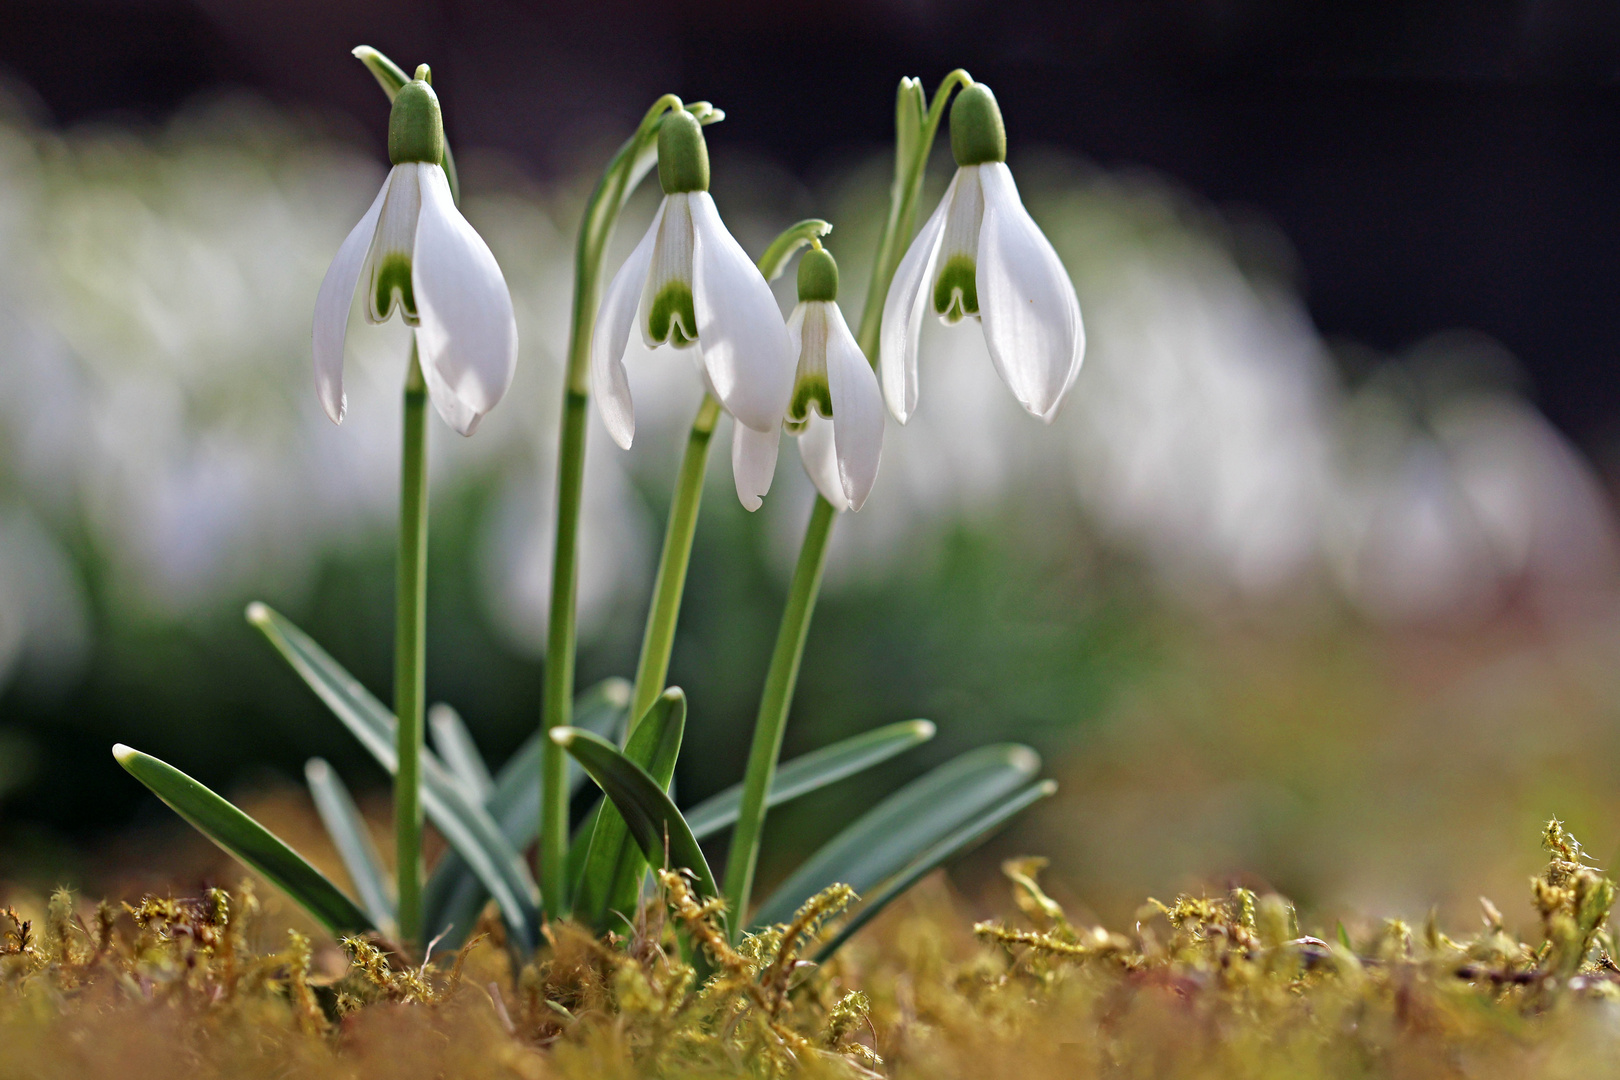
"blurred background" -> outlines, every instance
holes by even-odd
[[[729,117],[709,133],[719,209],[751,253],[799,217],[828,217],[853,321],[885,204],[896,80],[966,67],[999,95],[1023,198],[1070,268],[1090,335],[1085,370],[1051,428],[1029,420],[994,376],[976,328],[927,326],[918,418],[887,433],[881,477],[865,510],[840,521],[786,743],[790,755],[884,722],[924,715],[941,726],[934,744],[772,821],[767,877],[895,784],[957,750],[1003,738],[1037,745],[1062,792],[954,873],[966,895],[986,893],[1000,855],[1049,854],[1054,892],[1081,912],[1123,922],[1145,895],[1242,883],[1286,890],[1317,916],[1467,914],[1481,891],[1517,902],[1544,819],[1560,815],[1608,867],[1620,853],[1620,560],[1613,495],[1620,470],[1620,12],[1591,3],[1024,2],[482,4],[345,0],[0,0],[0,590],[0,880],[118,892],[233,873],[114,765],[109,744],[130,741],[295,827],[312,819],[295,786],[305,757],[323,754],[386,816],[386,780],[241,618],[256,598],[290,614],[385,700],[391,680],[392,569],[403,329],[352,326],[345,425],[321,415],[308,367],[310,308],[326,264],[383,179],[387,107],[353,45],[433,66],[472,221],[492,245],[514,293],[523,352],[512,393],[472,440],[433,427],[429,693],[458,707],[498,763],[538,722],[556,427],[577,215],[604,162],[660,92],[714,101]],[[690,801],[737,781],[787,577],[813,493],[788,446],[764,510],[746,515],[716,453],[671,675],[694,707],[677,788]],[[683,357],[632,356],[638,444],[620,453],[594,419],[588,460],[579,685],[632,670],[676,458],[700,391]],[[610,273],[651,218],[652,190],[627,210]],[[924,199],[931,206],[950,175],[942,143]]]

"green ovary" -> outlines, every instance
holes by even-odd
[[[974,259],[964,255],[955,255],[948,260],[938,275],[934,289],[933,304],[935,312],[951,323],[957,322],[966,315],[978,315],[979,309],[976,287],[976,268]]]
[[[787,415],[787,419],[790,424],[800,427],[808,420],[809,410],[813,403],[824,418],[831,418],[833,414],[829,385],[825,375],[800,377],[797,381]]]
[[[671,282],[660,291],[653,304],[649,316],[649,329],[651,340],[661,343],[667,341],[678,349],[696,342],[696,322],[692,291],[684,283]]]
[[[412,283],[412,268],[410,259],[402,254],[394,253],[385,257],[377,268],[373,280],[374,287],[373,306],[379,319],[386,319],[391,313],[397,293],[406,321],[414,323],[417,316]]]

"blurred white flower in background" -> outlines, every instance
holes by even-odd
[[[1024,171],[1026,204],[1066,264],[1089,317],[1090,358],[1054,426],[1033,425],[997,381],[979,332],[926,323],[929,407],[886,436],[883,467],[865,510],[840,522],[827,587],[910,564],[949,523],[991,520],[1015,490],[1074,500],[1107,542],[1139,553],[1178,596],[1267,598],[1302,583],[1330,582],[1370,617],[1403,621],[1473,617],[1522,598],[1549,615],[1585,610],[1614,583],[1616,543],[1610,510],[1592,469],[1526,402],[1506,391],[1463,388],[1411,410],[1376,380],[1349,394],[1292,289],[1243,271],[1219,231],[1161,184],[1062,165]],[[152,137],[103,128],[52,135],[0,120],[0,477],[0,678],[34,648],[81,656],[86,628],[82,559],[95,559],[100,592],[131,612],[181,621],[255,595],[297,597],[328,553],[391,535],[396,507],[398,408],[406,332],[356,335],[348,369],[351,421],[333,429],[307,391],[309,308],[332,251],[381,182],[382,160],[313,137],[264,107],[232,103],[180,118]],[[433,440],[433,486],[442,495],[476,482],[494,492],[475,534],[485,611],[517,649],[540,649],[548,599],[550,522],[561,354],[567,337],[573,222],[554,223],[542,194],[514,181],[466,206],[508,276],[524,354],[510,398],[472,442]],[[631,481],[665,483],[699,396],[686,365],[649,352],[628,364],[645,432],[622,460],[594,430],[588,463],[581,620],[588,634],[614,610],[643,603],[659,529]],[[788,562],[802,526],[810,487],[795,467],[772,523]],[[639,199],[619,231],[626,250],[645,227]],[[854,265],[862,224],[837,222]],[[864,198],[882,200],[885,170],[875,170]],[[844,289],[861,296],[861,267]]]

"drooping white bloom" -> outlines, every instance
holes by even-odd
[[[776,301],[758,268],[724,226],[708,190],[708,156],[697,121],[684,111],[667,115],[659,133],[659,174],[666,194],[649,229],[608,286],[596,322],[591,355],[592,392],[609,433],[622,448],[630,448],[635,430],[634,410],[624,360],[633,323],[650,349],[667,343],[677,349],[696,345],[704,384],[735,420],[732,450],[734,476],[740,501],[749,510],[758,509],[774,474],[781,422],[793,387],[792,348]]]
[[[364,282],[366,319],[374,324],[386,321],[396,309],[415,332],[423,377],[436,410],[459,434],[470,435],[508,389],[515,371],[517,338],[513,307],[505,280],[489,248],[457,209],[441,161],[443,142],[437,98],[420,77],[399,91],[390,123],[391,170],[373,204],[340,247],[317,294],[313,330],[313,352],[318,397],[329,418],[340,424],[346,408],[342,379],[347,322],[356,289]]]
[[[972,315],[980,320],[994,368],[1027,411],[1050,423],[1080,371],[1084,350],[1084,331],[1074,287],[1052,246],[1025,209],[1005,160],[1005,133],[998,107],[988,88],[976,83],[962,90],[952,108],[951,137],[958,170],[940,204],[918,234],[897,269],[885,301],[880,346],[883,393],[893,414],[904,424],[915,410],[918,393],[917,357],[923,316],[929,306],[947,324]]]
[[[881,455],[884,422],[882,396],[877,379],[848,326],[836,301],[838,278],[836,263],[828,252],[818,246],[805,254],[799,266],[798,301],[786,326],[797,362],[794,390],[785,420],[788,430],[796,432],[805,469],[822,496],[838,510],[860,510],[875,480]]]

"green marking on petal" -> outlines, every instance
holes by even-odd
[[[810,375],[803,375],[796,382],[792,399],[787,414],[787,420],[791,423],[803,425],[808,419],[810,406],[814,404],[818,412],[825,418],[832,418],[833,412],[828,381],[824,373]]]
[[[649,329],[651,340],[661,343],[667,341],[678,349],[693,344],[697,340],[695,310],[691,289],[683,282],[670,282],[657,294],[649,314]]]
[[[978,315],[979,309],[976,288],[976,268],[974,259],[964,255],[955,255],[948,260],[936,279],[933,300],[934,310],[948,322],[957,322],[966,315]]]
[[[391,314],[397,298],[401,306],[404,319],[414,325],[418,319],[412,284],[412,266],[410,258],[398,252],[386,255],[375,271],[373,305],[378,321],[386,320]]]

